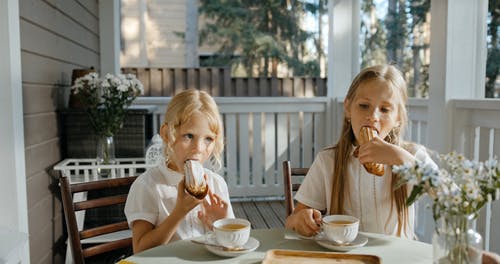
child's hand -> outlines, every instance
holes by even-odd
[[[210,202],[207,201],[207,199],[204,199],[202,204],[203,210],[198,212],[198,216],[202,223],[212,231],[213,226],[213,222],[219,219],[227,217],[228,203],[221,198],[221,197],[214,193],[209,189],[208,191],[208,195]]]
[[[205,200],[201,199],[198,199],[192,196],[185,191],[185,181],[184,179],[179,182],[178,187],[178,191],[175,209],[180,210],[183,215],[187,214],[190,211]]]
[[[403,148],[385,141],[379,137],[374,137],[372,140],[361,145],[355,151],[361,164],[369,162],[380,163],[390,165],[399,165],[408,162],[414,161],[414,156]]]
[[[320,231],[320,227],[322,219],[321,218],[321,212],[315,209],[309,208],[305,208],[295,212],[289,216],[290,222],[287,218],[287,227],[291,227],[294,231],[304,236],[312,236],[318,234]]]

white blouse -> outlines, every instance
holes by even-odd
[[[391,176],[392,171],[386,164],[385,169],[385,174],[381,177],[375,176],[367,172],[357,158],[352,157],[349,162],[347,170],[346,185],[348,196],[344,201],[344,214],[355,216],[360,220],[360,231],[397,235],[397,226],[398,222],[396,205],[391,202],[391,195],[392,191]],[[326,215],[330,214],[331,196],[334,165],[334,152],[332,148],[328,148],[319,152],[301,186],[295,196],[295,199],[305,205],[320,210],[326,210]],[[415,214],[414,205],[408,207],[408,222],[401,236],[414,239],[414,224]],[[434,163],[422,146],[418,146],[415,155],[417,159],[422,161]]]
[[[138,177],[131,187],[125,207],[125,213],[130,227],[135,220],[144,220],[156,226],[162,223],[168,217],[175,207],[177,196],[177,186],[183,175],[166,167],[164,161],[156,167],[150,169]],[[202,235],[207,231],[197,216],[197,212],[201,210],[203,206],[199,205],[188,213],[177,229],[170,242],[178,240],[191,238]],[[229,204],[227,217],[234,218],[234,214],[230,202],[227,186],[223,178],[210,170],[204,169],[208,176],[208,185],[211,191],[217,194]],[[205,199],[210,199],[207,195]]]

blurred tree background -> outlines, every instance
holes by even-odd
[[[289,75],[300,76],[320,76],[319,60],[325,56],[324,49],[320,43],[320,36],[313,31],[308,31],[303,28],[301,23],[307,15],[317,16],[321,14],[326,14],[326,0],[307,1],[279,0],[202,0],[198,11],[206,20],[205,27],[201,29],[199,37],[201,43],[219,47],[216,55],[202,62],[202,66],[217,66],[232,65],[238,75],[253,77],[268,76],[278,76],[279,66],[284,64]],[[317,46],[308,46],[307,43],[313,43]],[[323,27],[319,27],[320,32]]]
[[[201,0],[199,11],[206,21],[199,34],[200,44],[213,45],[218,47],[216,54],[202,61],[200,66],[231,66],[235,76],[261,77],[310,76],[324,76],[326,71],[327,15],[327,0]],[[361,56],[361,67],[383,63],[396,64],[404,72],[409,88],[409,95],[413,97],[427,97],[429,88],[428,72],[430,59],[430,0],[361,0],[360,50]],[[488,35],[487,40],[488,50],[485,93],[487,97],[500,97],[498,93],[498,77],[500,65],[500,43],[498,38],[500,21],[500,0],[489,0],[488,13]],[[310,18],[314,18],[317,23],[306,23]]]

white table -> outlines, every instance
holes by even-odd
[[[136,176],[144,172],[147,168],[154,167],[156,164],[146,164],[145,159],[143,158],[122,158],[117,160],[117,164],[113,165],[97,165],[95,159],[65,159],[54,166],[54,170],[60,171],[61,175],[68,177],[70,184],[96,181],[106,179],[132,176]],[[123,231],[82,240],[82,243],[97,243],[111,241],[131,236],[131,230],[125,230]],[[79,211],[75,214],[79,231],[83,229],[85,215],[85,211]],[[83,201],[87,200],[87,193],[85,192],[74,193],[73,200],[75,202]],[[68,240],[67,242],[67,250],[65,263],[73,263],[71,248]],[[110,169],[110,174],[104,177],[98,174],[99,169]]]
[[[320,246],[316,242],[309,240],[295,240],[285,239],[284,235],[285,229],[260,229],[256,230],[252,230],[251,236],[259,240],[260,246],[255,251],[233,258],[225,258],[217,256],[211,253],[202,245],[195,244],[187,240],[178,241],[165,245],[159,246],[129,257],[125,260],[135,263],[208,263],[212,264],[221,263],[260,263],[263,259],[267,250],[274,249],[290,249],[312,251],[330,251]],[[368,233],[361,233],[369,239],[368,243],[364,246],[346,253],[376,255],[380,257],[383,264],[397,264],[401,263],[412,264],[425,264],[432,263],[432,247],[430,244],[387,235]]]

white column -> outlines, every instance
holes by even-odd
[[[100,70],[101,74],[110,73],[115,74],[120,73],[120,17],[119,0],[99,0],[99,13],[100,59]]]
[[[332,97],[344,97],[347,93],[350,84],[355,75],[359,72],[360,48],[359,42],[360,24],[360,0],[329,0],[328,5],[329,22],[328,43],[328,47],[327,96]]]
[[[26,186],[25,157],[22,97],[22,85],[19,20],[19,4],[17,0],[0,1],[0,59],[0,104],[0,118],[2,126],[0,130],[0,167],[2,172],[0,176],[1,180],[0,189],[0,211],[2,215],[0,219],[0,230],[2,234],[11,232],[28,234],[28,218]],[[8,242],[19,245],[6,244],[2,241],[1,245],[8,245],[7,250],[16,250],[16,256],[0,256],[1,257],[15,257],[6,261],[29,263],[29,246],[26,239],[22,240],[12,240]],[[1,239],[6,239],[2,235]]]
[[[433,135],[428,137],[427,146],[442,153],[451,151],[453,130],[452,120],[460,117],[452,115],[452,99],[478,99],[484,97],[484,83],[486,63],[486,20],[488,0],[482,0],[473,1],[467,0],[457,0],[449,1],[440,0],[431,2],[431,17],[430,76],[428,128],[427,135]]]
[[[487,0],[470,1],[466,0],[456,0],[450,1],[439,0],[431,2],[431,33],[430,60],[428,124],[427,138],[426,146],[441,153],[446,153],[452,151],[453,123],[458,123],[461,117],[453,115],[452,99],[472,99],[484,97],[484,84],[486,61],[486,28]],[[423,209],[432,204],[431,199],[424,199],[419,202],[417,234],[422,241],[430,243],[434,227],[434,223],[431,210]]]

